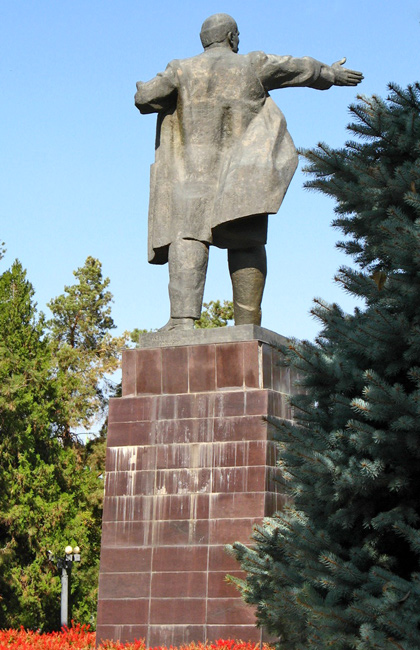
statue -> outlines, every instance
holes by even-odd
[[[170,320],[163,330],[192,328],[195,319],[200,317],[210,244],[226,249],[233,290],[235,324],[261,324],[261,304],[266,275],[266,245],[268,214],[276,214],[297,166],[297,154],[283,115],[269,95],[270,90],[300,85],[324,91],[332,86],[356,86],[363,78],[361,73],[344,68],[345,58],[330,66],[309,57],[299,58],[271,55],[259,51],[238,55],[239,34],[236,22],[228,14],[216,14],[204,21],[200,35],[205,52],[188,59],[171,61],[164,72],[147,82],[138,82],[134,103],[142,114],[158,112],[155,162],[151,168],[149,219],[149,263],[169,265]]]

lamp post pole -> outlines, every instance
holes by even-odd
[[[65,560],[62,567],[61,570],[61,621],[60,623],[61,627],[68,626],[68,591],[69,573],[71,569],[71,566],[67,567],[63,565],[68,562]]]
[[[57,559],[56,560],[57,569],[61,569],[61,627],[68,626],[69,602],[69,579],[71,575],[71,571],[73,562],[80,562],[81,557],[79,547],[75,546],[74,550],[71,546],[66,546],[65,551],[65,556]],[[53,555],[49,553],[50,559],[54,561]]]

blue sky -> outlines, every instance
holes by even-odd
[[[204,18],[220,10],[236,17],[240,32],[240,53],[259,50],[277,54],[308,55],[330,64],[346,55],[348,67],[363,71],[366,80],[357,88],[336,88],[323,92],[306,89],[287,89],[271,93],[285,115],[296,146],[310,148],[320,141],[341,147],[347,138],[348,107],[358,93],[386,95],[389,80],[404,86],[418,80],[418,47],[420,35],[420,8],[415,0],[354,0],[346,3],[336,0],[282,2],[259,0],[148,2],[125,0],[0,0],[1,84],[0,123],[0,241],[6,241],[7,255],[0,263],[1,271],[19,257],[35,288],[39,309],[46,310],[45,304],[73,282],[72,272],[90,255],[100,259],[114,295],[113,315],[120,331],[136,327],[157,328],[168,320],[167,267],[147,265],[146,256],[149,167],[154,158],[155,116],[141,116],[133,105],[136,80],[149,80],[172,59],[191,56],[202,51],[198,35]],[[330,227],[334,205],[331,200],[303,189],[304,176],[298,170],[278,215],[270,217],[268,252],[269,273],[263,304],[263,325],[284,335],[312,339],[320,328],[308,314],[314,296],[336,301],[350,311],[354,304],[334,284],[333,275],[340,264],[351,262],[333,247],[341,235]],[[212,248],[205,300],[230,298],[231,291],[225,252]]]

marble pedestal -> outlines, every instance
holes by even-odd
[[[129,641],[143,637],[149,647],[228,638],[259,641],[262,633],[256,628],[253,610],[244,604],[234,586],[225,581],[226,574],[241,575],[237,562],[225,552],[224,545],[234,541],[249,543],[253,525],[283,506],[284,500],[276,482],[276,447],[266,415],[292,418],[286,397],[291,391],[290,371],[279,366],[278,344],[286,342],[284,338],[254,325],[178,334],[151,334],[141,340],[142,349],[124,351],[123,360],[123,396],[110,402],[99,590],[97,638]]]

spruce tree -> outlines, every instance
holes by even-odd
[[[246,601],[256,605],[258,622],[279,638],[281,650],[347,649],[416,650],[420,647],[420,193],[420,86],[416,83],[405,90],[391,84],[389,98],[362,98],[350,108],[354,122],[348,127],[354,139],[337,151],[321,143],[315,150],[303,152],[312,178],[306,185],[336,199],[334,225],[347,236],[338,246],[353,258],[356,266],[340,268],[335,279],[346,291],[364,301],[351,315],[346,314],[336,305],[317,299],[312,312],[323,326],[315,343],[292,341],[283,351],[285,364],[295,367],[301,375],[300,394],[292,397],[295,421],[270,420],[281,451],[282,487],[291,498],[289,506],[254,531],[254,548],[235,543],[232,550],[247,573],[246,580],[238,584]]]

